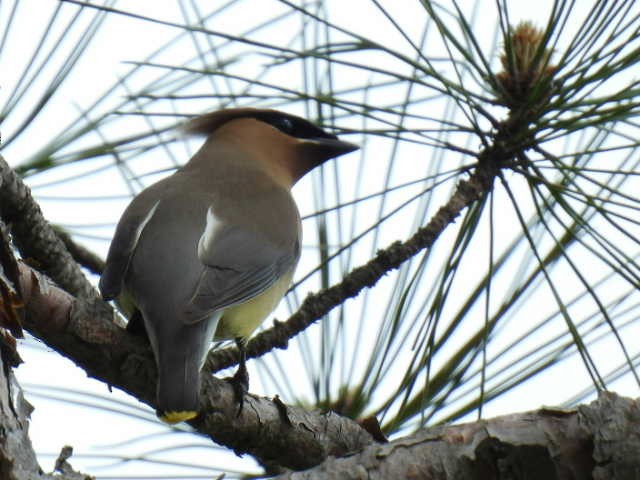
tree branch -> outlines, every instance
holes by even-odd
[[[87,281],[80,268],[69,253],[60,239],[43,216],[40,208],[33,198],[29,189],[0,155],[0,210],[2,218],[11,230],[13,237],[13,241],[25,259],[33,259],[38,265],[38,269],[44,272],[59,285],[72,294],[88,299],[98,299],[97,293],[91,284]]]
[[[509,415],[467,424],[426,429],[386,444],[373,444],[358,454],[345,458],[331,458],[315,468],[302,472],[291,472],[276,478],[295,480],[327,480],[341,478],[366,478],[372,480],[398,478],[419,478],[433,480],[553,479],[557,480],[598,479],[635,480],[640,467],[640,402],[604,392],[596,402],[569,411],[545,408],[534,412]]]
[[[252,395],[246,397],[241,415],[237,415],[238,408],[232,387],[229,383],[211,376],[204,376],[201,388],[200,415],[190,424],[197,430],[240,454],[248,453],[266,464],[277,464],[288,468],[299,469],[308,468],[321,462],[330,455],[341,456],[360,450],[374,441],[372,437],[354,421],[329,412],[307,411],[298,407],[285,406],[282,402]],[[76,363],[91,376],[127,392],[146,404],[154,406],[157,370],[152,352],[148,344],[119,327],[99,313],[85,302],[56,287],[44,275],[20,263],[20,280],[26,312],[25,327],[33,334]]]
[[[67,250],[77,263],[91,272],[97,275],[101,275],[105,266],[105,261],[99,256],[74,240],[69,233],[58,227],[53,227],[57,235],[65,246]]]
[[[76,472],[65,462],[65,470],[59,469],[57,474],[44,474],[38,462],[29,435],[29,418],[33,408],[24,397],[23,392],[14,375],[13,369],[7,362],[4,352],[0,357],[0,477],[4,480],[91,480],[92,477]],[[0,343],[5,340],[0,339]]]

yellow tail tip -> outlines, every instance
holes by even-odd
[[[171,424],[175,424],[180,422],[187,421],[196,417],[198,413],[195,411],[172,411],[168,412],[158,412],[158,416],[160,420],[166,423]]]

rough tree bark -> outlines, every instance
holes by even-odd
[[[29,417],[33,409],[26,399],[13,373],[13,367],[9,364],[9,360],[4,353],[8,349],[2,348],[3,353],[0,357],[0,479],[5,480],[91,480],[93,477],[76,472],[66,461],[72,454],[70,447],[64,447],[55,465],[56,473],[44,473],[37,461],[35,453],[29,437]]]
[[[354,455],[343,458],[331,458],[314,468],[303,472],[291,472],[276,478],[303,480],[375,479],[474,480],[520,479],[541,480],[630,480],[640,478],[640,402],[604,392],[593,404],[580,406],[573,410],[542,409],[535,412],[510,415],[467,424],[426,429],[384,445],[375,444]]]

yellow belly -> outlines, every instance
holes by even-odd
[[[259,326],[276,307],[288,289],[292,279],[293,271],[284,275],[265,291],[259,295],[244,303],[225,309],[216,329],[214,336],[214,340],[234,339],[239,337],[247,340]]]

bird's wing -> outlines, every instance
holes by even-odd
[[[141,197],[143,201],[132,203],[122,217],[118,225],[108,253],[105,267],[100,279],[99,286],[102,295],[105,300],[110,300],[118,296],[121,292],[126,272],[139,239],[144,228],[156,212],[160,201],[150,202]]]
[[[263,235],[248,228],[217,221],[210,208],[207,214],[207,224],[198,246],[198,255],[204,266],[202,273],[187,307],[184,318],[187,323],[194,323],[208,316],[214,311],[245,302],[265,291],[286,273],[294,268],[300,255],[300,248],[297,236],[292,237],[289,245],[276,245]]]

